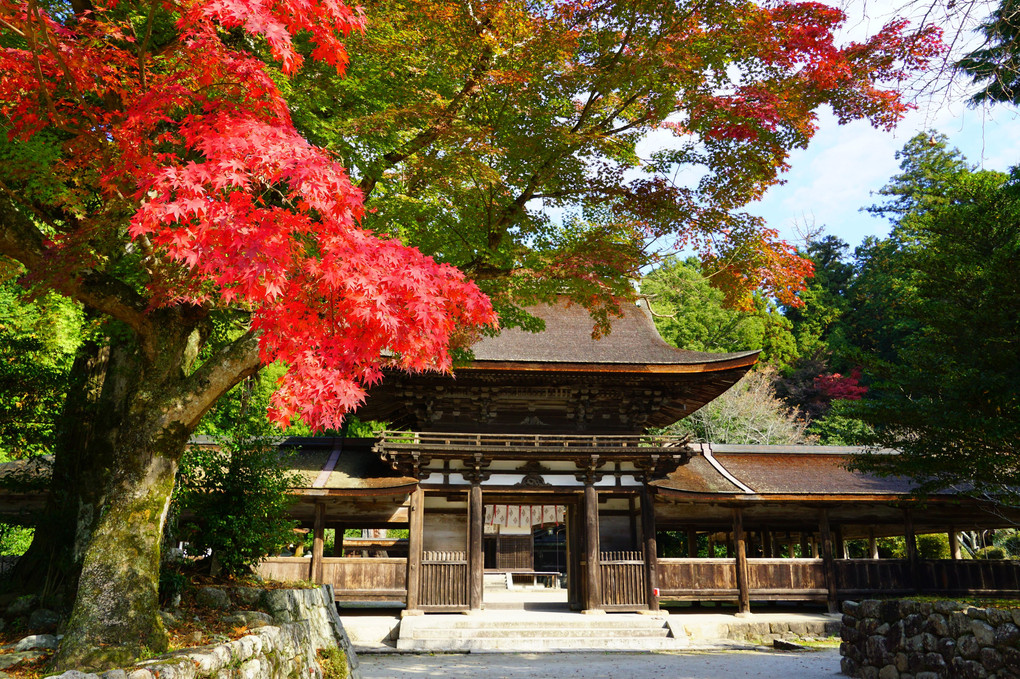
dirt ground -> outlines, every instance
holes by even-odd
[[[385,654],[359,655],[363,679],[404,679],[434,677],[453,679],[661,679],[811,679],[834,678],[839,676],[839,652],[834,649],[802,652],[767,652],[751,651],[693,652],[672,654],[654,653],[556,653],[530,654],[447,654],[431,655]]]

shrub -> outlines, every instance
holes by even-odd
[[[272,424],[254,419],[239,424],[233,432],[218,439],[218,448],[191,446],[182,458],[177,497],[181,517],[178,538],[186,542],[186,553],[191,556],[213,555],[210,561],[213,574],[240,575],[250,570],[267,554],[277,552],[292,539],[293,521],[288,518],[287,511],[293,499],[286,492],[296,485],[296,478],[285,465],[279,450],[273,445],[270,436]]]
[[[917,535],[916,539],[919,557],[925,559],[949,559],[951,555],[948,534],[937,533],[939,534],[929,534]]]

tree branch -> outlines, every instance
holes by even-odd
[[[196,426],[201,418],[215,403],[220,397],[245,378],[254,374],[261,368],[261,364],[257,334],[253,331],[249,331],[228,345],[220,349],[185,380],[179,395],[165,412],[164,419],[164,426],[177,422],[191,429]]]
[[[97,310],[125,323],[136,332],[145,352],[149,355],[154,355],[153,335],[150,320],[146,314],[147,306],[146,300],[127,284],[102,272],[91,269],[81,269],[60,277],[51,276],[47,280],[48,286]],[[51,253],[45,245],[45,236],[19,208],[9,195],[9,190],[3,187],[4,197],[0,197],[0,253],[21,263],[30,273],[43,275],[52,270],[55,263]]]

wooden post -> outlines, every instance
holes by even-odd
[[[819,558],[820,556],[818,538],[812,534],[810,537],[811,551],[812,558]]]
[[[654,507],[652,497],[649,492],[647,482],[642,487],[640,500],[641,510],[641,518],[646,576],[646,598],[649,611],[659,611],[657,571],[657,550]]]
[[[827,597],[828,609],[831,614],[837,612],[838,601],[833,553],[833,540],[827,509],[821,509],[820,514],[820,525],[822,553],[827,591]]]
[[[469,608],[473,611],[480,611],[482,606],[484,573],[483,534],[483,522],[484,514],[480,481],[474,480],[471,485],[469,493],[469,533],[468,546]]]
[[[916,539],[912,518],[912,511],[908,508],[904,508],[903,512],[904,520],[904,527],[906,554],[908,559],[911,582],[915,587],[918,592],[922,591],[921,584],[918,579],[918,557]]]
[[[733,532],[736,549],[735,568],[735,577],[738,589],[738,614],[745,615],[750,614],[749,591],[747,557],[746,540],[743,528],[742,512],[741,508],[734,508],[733,513]]]
[[[424,492],[420,486],[416,486],[410,495],[409,521],[408,559],[406,585],[407,594],[406,598],[405,613],[418,612],[421,580],[421,568],[423,553]]]
[[[773,558],[773,545],[772,534],[767,526],[763,526],[761,530],[761,549],[763,558]]]
[[[962,557],[959,536],[958,532],[954,526],[949,528],[948,535],[951,559],[956,560],[960,560]]]
[[[580,610],[583,606],[581,563],[583,559],[583,551],[580,538],[583,532],[578,519],[579,515],[577,503],[572,503],[567,506],[567,571],[568,599],[571,610]]]
[[[843,536],[843,530],[841,525],[836,525],[833,531],[835,539],[835,551],[834,549],[835,558],[846,559],[846,545]]]
[[[713,531],[709,531],[707,536],[708,538],[708,558],[715,558],[715,539]]]
[[[872,559],[878,559],[879,557],[877,541],[874,528],[873,526],[868,529],[868,541],[869,557]]]
[[[601,587],[598,503],[598,494],[591,481],[586,481],[584,488],[584,507],[583,505],[586,566],[586,587],[584,607],[584,611],[594,611],[601,610]]]
[[[643,537],[643,533],[639,534],[639,528],[637,524],[637,508],[635,504],[635,498],[631,495],[628,499],[628,512],[630,527],[630,531],[632,542],[632,549],[637,550],[642,549]],[[645,530],[642,525],[641,531]]]
[[[325,504],[321,502],[317,502],[314,507],[313,543],[312,556],[312,581],[318,584],[323,584],[323,559],[325,524]]]
[[[698,558],[698,543],[697,532],[694,527],[688,527],[686,532],[687,536],[687,550],[689,558]]]
[[[334,524],[334,538],[333,557],[342,557],[343,553],[345,526],[342,524]]]

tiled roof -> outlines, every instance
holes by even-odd
[[[514,362],[661,365],[686,365],[716,363],[755,356],[758,352],[752,351],[724,354],[681,350],[668,345],[658,334],[646,302],[622,305],[623,318],[611,318],[611,332],[597,341],[591,338],[593,322],[585,308],[562,299],[558,304],[529,307],[526,311],[546,321],[544,331],[536,333],[527,332],[517,328],[506,329],[495,337],[484,338],[472,347],[476,362]]]

